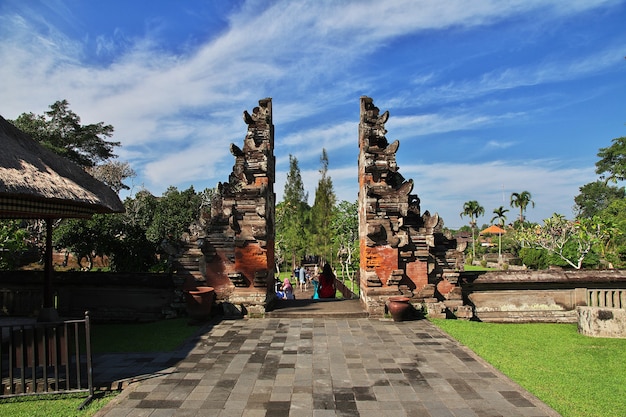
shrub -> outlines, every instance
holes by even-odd
[[[529,248],[522,248],[519,253],[519,257],[524,265],[529,268],[538,270],[541,269],[547,269],[549,264],[549,258],[548,253],[545,249]]]

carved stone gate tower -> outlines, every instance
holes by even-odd
[[[360,97],[359,152],[358,166],[359,188],[358,204],[360,247],[360,276],[361,298],[371,316],[382,316],[385,311],[385,303],[389,296],[401,295],[409,297],[416,302],[425,303],[429,309],[429,314],[436,315],[444,310],[454,313],[462,306],[461,292],[458,286],[458,277],[463,265],[463,249],[456,240],[442,233],[443,222],[437,214],[420,213],[420,200],[416,194],[411,194],[414,182],[403,178],[396,163],[396,153],[399,147],[399,141],[389,143],[386,137],[385,124],[389,116],[388,110],[381,114],[370,97]]]
[[[274,277],[275,195],[273,187],[275,180],[274,129],[272,118],[272,102],[270,97],[259,101],[259,106],[254,108],[251,114],[244,110],[243,118],[248,127],[242,149],[232,143],[230,147],[231,152],[235,159],[235,164],[227,182],[219,183],[217,193],[212,202],[211,212],[202,249],[205,261],[203,274],[207,285],[214,287],[218,301],[236,308],[243,314],[264,314],[267,296],[273,293]]]

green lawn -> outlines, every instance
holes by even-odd
[[[113,324],[92,324],[92,349],[94,353],[135,352],[161,352],[172,351],[198,330],[200,326],[188,324],[189,318],[180,318],[147,323]]]
[[[565,417],[626,417],[626,339],[592,338],[578,334],[576,324],[501,324],[435,319],[431,321],[553,408]]]
[[[92,402],[83,410],[77,410],[85,400],[86,396],[66,395],[56,395],[44,397],[20,397],[0,401],[0,417],[88,417],[92,416],[111,400],[115,394],[109,394],[97,398]]]
[[[499,269],[497,268],[485,267],[478,265],[466,265],[468,264],[464,265],[464,270],[467,271],[479,271],[477,272],[486,271],[498,271]]]

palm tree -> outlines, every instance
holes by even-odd
[[[499,208],[492,210],[495,215],[491,220],[492,224],[495,220],[497,220],[500,227],[503,228],[505,223],[506,217],[505,213],[509,211],[508,209],[504,209],[504,208],[505,207],[501,206]],[[498,260],[501,261],[501,233],[498,233],[499,240],[498,249],[498,253],[499,255]]]
[[[484,214],[484,208],[477,201],[473,200],[464,203],[463,210],[460,214],[461,217],[466,216],[470,218],[470,225],[472,232],[472,260],[475,259],[475,238],[476,218]]]
[[[524,213],[528,205],[532,204],[533,209],[535,205],[531,193],[527,191],[524,191],[520,193],[512,193],[510,203],[511,207],[516,207],[520,209],[520,214],[519,219],[520,223],[523,227],[524,219]]]

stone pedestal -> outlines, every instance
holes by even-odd
[[[622,309],[599,307],[577,307],[578,325],[578,331],[582,334],[593,337],[618,338],[626,338],[626,309]]]

